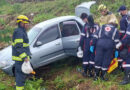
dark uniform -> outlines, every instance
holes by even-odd
[[[29,47],[29,43],[28,45],[29,42],[25,28],[19,26],[14,32],[13,35],[12,43],[13,41],[12,46],[12,60],[16,61],[15,62],[15,70],[16,84],[16,88],[19,87],[23,87],[25,82],[26,76],[23,72],[22,73],[21,67],[23,63],[25,58],[28,58],[28,60],[30,55],[31,55]]]
[[[126,32],[126,30],[128,26],[127,19],[126,21],[127,15],[122,15],[122,17],[120,21],[120,41],[122,39]],[[120,50],[119,54],[120,52],[119,56],[120,54],[118,61],[119,62],[118,65],[119,63],[118,67],[122,69],[122,66],[121,65],[124,59],[125,61],[126,57],[124,56],[127,56],[123,54],[125,54],[124,51],[126,51],[127,47],[123,46],[124,47],[120,48],[119,52]]]
[[[124,43],[122,44],[128,48],[128,52],[127,53],[126,58],[127,59],[123,60],[122,68],[123,67],[125,71],[125,75],[124,79],[120,84],[124,85],[130,83],[130,24],[129,24],[127,29],[126,32],[126,33],[122,39],[122,41],[120,42]]]
[[[126,19],[127,17],[127,15],[123,15],[120,21],[120,38],[123,38],[124,34],[125,35],[128,24]]]
[[[106,24],[104,25],[103,25],[97,36],[98,38],[98,40],[96,45],[96,49],[95,62],[95,71],[96,75],[95,73],[96,78],[96,80],[99,75],[100,70],[102,70],[101,77],[104,81],[104,76],[107,71],[112,59],[113,52],[115,45],[115,44],[119,42],[119,35],[118,31],[116,27],[110,24]]]
[[[122,43],[128,47],[128,54],[126,59],[123,64],[123,66],[126,70],[130,70],[130,24],[129,24],[127,29],[126,32],[125,36],[122,38]]]
[[[93,38],[95,31],[96,33],[98,29],[99,31],[99,26],[95,24],[93,28],[92,28],[87,24],[89,23],[86,23],[82,31],[80,42],[80,46],[82,47],[83,53],[83,65],[84,73],[88,73],[87,72],[88,69],[90,73],[91,72],[91,68],[92,70],[94,63],[95,65],[94,59],[95,55],[93,51],[93,53],[91,52],[90,51],[91,42]]]

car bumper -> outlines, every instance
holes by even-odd
[[[13,69],[13,65],[12,65],[2,68],[2,72],[3,71],[7,74],[11,76],[14,76]]]

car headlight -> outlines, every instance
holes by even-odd
[[[0,68],[3,68],[7,66],[8,64],[8,62],[6,61],[0,61]]]

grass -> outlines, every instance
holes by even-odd
[[[129,90],[130,86],[130,84],[122,86],[118,84],[122,79],[124,75],[122,71],[117,70],[112,73],[107,75],[107,76],[109,79],[109,81],[103,81],[99,79],[98,81],[93,81],[93,78],[89,78],[89,77],[86,78],[82,77],[81,73],[80,73],[75,69],[80,66],[81,66],[81,61],[78,63],[76,63],[74,58],[67,58],[67,59],[56,62],[44,67],[39,68],[41,69],[36,70],[37,74],[34,78],[33,76],[32,79],[27,80],[25,86],[25,90],[87,90],[85,89],[90,90]],[[0,72],[0,90],[13,90],[14,86],[14,78],[7,75],[1,71]],[[67,60],[69,61],[66,61]]]
[[[40,70],[43,71],[39,73],[31,80],[27,80],[25,88],[27,89],[25,90],[45,90],[45,88],[49,90],[97,90],[130,90],[130,85],[120,86],[118,83],[121,81],[124,74],[120,71],[118,70],[109,75],[109,81],[105,82],[100,80],[94,82],[92,78],[85,78],[75,69],[80,68],[81,68],[81,61],[79,65],[72,59],[74,58],[70,58],[65,60],[54,63],[48,66],[52,68]],[[33,24],[34,25],[42,21],[52,18],[60,16],[69,15],[74,15],[74,11],[76,6],[83,2],[90,1],[88,0],[61,0],[47,1],[34,3],[34,2],[19,3],[11,4],[8,3],[4,0],[0,0],[0,27],[4,27],[4,28],[0,30],[0,42],[2,42],[10,44],[11,39],[13,31],[16,26],[15,22],[16,18],[19,14],[24,14],[28,16],[31,20]],[[116,12],[119,7],[119,6],[125,4],[129,9],[130,7],[130,0],[126,0],[126,2],[123,1],[125,0],[97,0],[100,1],[96,4],[92,6],[91,11],[96,19],[100,16],[99,12],[97,10],[99,4],[103,3],[107,5],[109,10],[110,10],[115,13],[119,19],[120,17],[117,12]],[[13,90],[14,88],[14,78],[7,75],[4,72],[0,71],[0,90]],[[35,14],[32,17],[31,14]]]
[[[53,18],[59,16],[70,15],[74,15],[75,12],[74,11],[76,6],[83,2],[90,1],[88,0],[69,0],[69,2],[66,0],[56,0],[52,1],[36,2],[38,3],[32,2],[18,3],[10,4],[6,2],[4,1],[6,0],[1,0],[1,4],[2,4],[0,7],[0,15],[4,16],[4,18],[1,18],[1,16],[0,17],[0,26],[4,27],[4,31],[5,30],[7,26],[8,27],[12,26],[13,28],[14,29],[16,25],[15,22],[17,16],[21,14],[27,15],[31,20],[33,24],[32,26],[42,21]],[[93,16],[97,19],[100,15],[97,10],[99,4],[103,3],[108,6],[108,9],[115,13],[118,17],[119,18],[120,18],[117,12],[116,12],[120,5],[126,4],[127,7],[130,8],[130,4],[129,6],[130,1],[129,0],[125,0],[127,1],[125,3],[124,0],[98,0],[97,4],[93,5],[91,9],[91,12],[95,15]],[[4,42],[8,42],[12,39],[8,39],[9,37],[5,35],[4,38],[8,38],[4,40],[6,41]],[[8,33],[8,30],[5,31],[6,32]],[[3,33],[0,33],[0,37],[1,35]],[[3,39],[0,41],[4,41]],[[33,16],[30,15],[33,14]],[[8,8],[10,9],[7,9]],[[10,19],[11,18],[13,19]],[[12,32],[11,33],[12,35]]]

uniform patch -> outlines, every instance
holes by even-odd
[[[111,32],[111,27],[105,27],[105,31],[109,32],[110,30]]]

